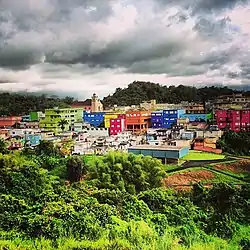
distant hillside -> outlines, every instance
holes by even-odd
[[[147,82],[136,81],[128,85],[128,87],[123,89],[117,88],[114,94],[106,97],[103,100],[105,107],[116,105],[131,105],[135,104],[137,105],[143,101],[147,101],[155,98],[158,103],[178,103],[182,101],[186,101],[193,102],[191,101],[201,102],[216,98],[221,95],[227,95],[229,94],[243,92],[242,90],[237,91],[226,87],[215,86],[209,87],[199,88],[188,86],[179,85],[178,87],[172,86],[163,86],[159,84]]]
[[[42,95],[38,96],[18,93],[0,93],[0,116],[5,115],[20,115],[27,114],[31,111],[42,111],[47,108],[60,107],[69,107],[73,102],[74,98],[70,97],[60,98],[55,96],[47,97],[46,95]]]

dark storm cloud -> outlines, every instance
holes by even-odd
[[[127,74],[165,74],[169,76],[177,76],[186,77],[203,75],[210,71],[220,70],[230,78],[249,79],[249,72],[246,66],[241,65],[241,73],[220,68],[224,65],[231,64],[235,60],[240,64],[243,53],[248,53],[246,48],[235,46],[234,41],[240,37],[240,32],[236,31],[231,19],[225,15],[219,16],[226,9],[232,9],[238,4],[246,3],[248,1],[224,0],[137,0],[111,1],[103,0],[43,0],[37,1],[33,0],[0,0],[0,68],[16,71],[20,69],[28,69],[35,65],[40,65],[39,72],[45,80],[52,79],[69,79],[74,75],[91,75],[99,72],[120,69]],[[47,85],[42,81],[33,81],[34,85]],[[116,2],[122,4],[122,7],[116,6]],[[131,8],[127,10],[129,3]]]

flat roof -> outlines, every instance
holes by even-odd
[[[127,149],[143,150],[154,150],[169,151],[173,151],[180,150],[186,147],[179,147],[175,146],[163,145],[158,146],[154,145],[138,145],[130,147]]]

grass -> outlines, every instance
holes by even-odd
[[[225,157],[225,155],[219,154],[217,154],[205,152],[193,150],[190,150],[188,154],[181,159],[186,160],[217,160],[224,159]]]

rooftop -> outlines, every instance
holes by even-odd
[[[156,150],[169,151],[173,151],[180,150],[184,147],[171,146],[167,145],[151,146],[153,145],[137,145],[135,146],[129,147],[129,149],[148,150]]]

